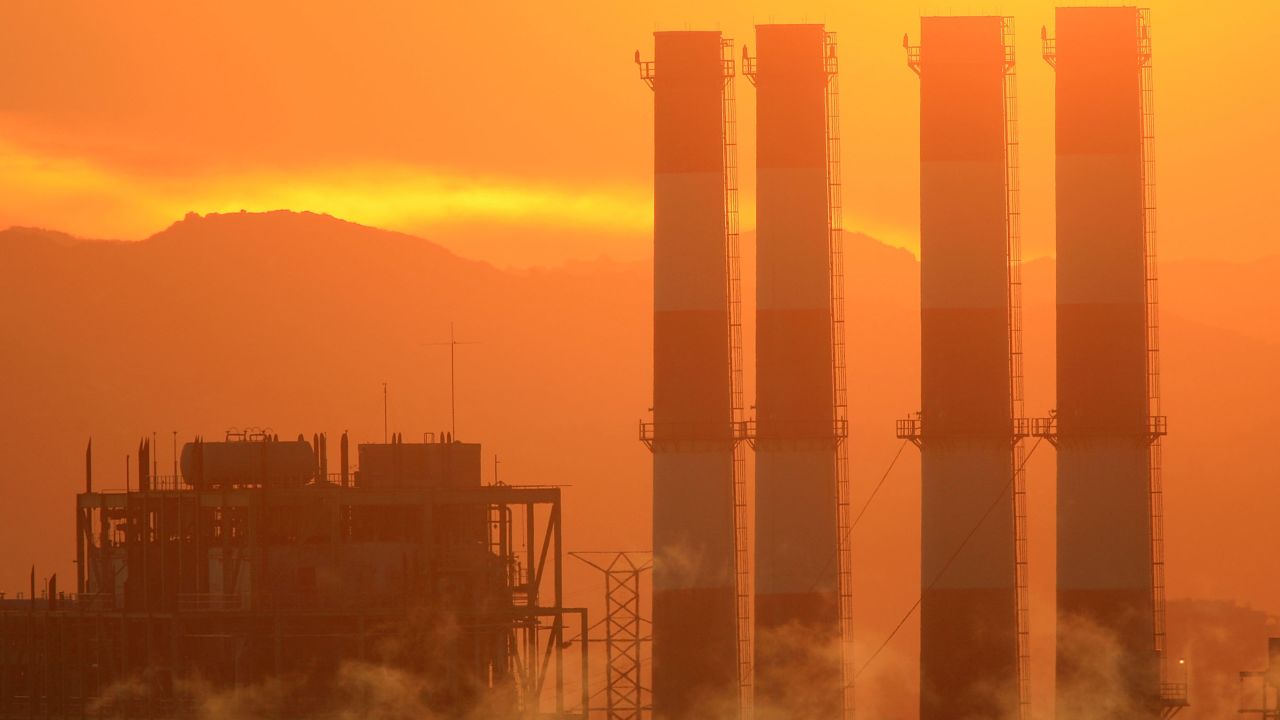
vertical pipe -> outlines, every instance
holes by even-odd
[[[140,508],[136,518],[131,519],[137,532],[136,538],[141,560],[141,581],[139,589],[141,596],[143,611],[150,613],[152,596],[150,559],[151,553],[151,539],[150,526],[151,522],[150,481],[149,475],[151,466],[149,456],[148,440],[142,439],[139,446],[138,463],[139,491],[138,504]]]
[[[654,164],[654,287],[653,514],[654,582],[653,701],[655,718],[683,718],[736,713],[738,683],[733,501],[733,450],[728,272],[724,102],[727,77],[719,31],[655,32],[655,59],[649,79],[655,91]]]
[[[832,282],[826,100],[826,34],[822,24],[764,25],[756,27],[757,64],[754,79],[757,89],[757,348],[756,532],[754,700],[757,717],[840,718],[844,700],[841,658],[837,549],[838,543],[831,293]]]
[[[340,446],[341,483],[343,487],[349,486],[350,482],[349,459],[349,447],[348,434],[345,430],[341,437]]]
[[[76,558],[77,594],[81,595],[85,593],[85,544],[86,530],[85,525],[86,519],[85,512],[81,506],[80,497],[77,497],[75,506],[76,520],[75,534],[76,550]]]
[[[565,706],[564,687],[563,637],[565,626],[564,620],[562,526],[561,519],[561,505],[558,495],[550,510],[549,521],[549,531],[553,533],[554,589],[554,605],[556,612],[554,623],[555,627],[555,667],[556,677],[555,692],[556,712],[563,715]]]
[[[114,605],[117,601],[114,574],[110,568],[109,527],[105,494],[99,493],[97,511],[99,532],[96,559],[100,562],[94,563],[97,576],[96,583],[91,583],[97,595],[109,594]],[[107,581],[111,580],[111,587],[106,586]],[[97,599],[96,602],[104,602],[106,599]]]
[[[531,502],[525,502],[525,565],[526,571],[525,584],[527,601],[530,606],[538,606],[538,588],[534,583],[536,567],[535,505]],[[528,696],[532,698],[536,708],[537,698],[537,690],[540,686],[538,679],[538,636],[536,628],[525,630],[526,676]]]
[[[91,523],[91,515],[81,508],[80,501],[77,497],[76,506],[77,593],[82,594],[86,592],[85,582],[89,572],[85,566],[85,546],[92,526],[86,527],[86,522]],[[87,443],[85,458],[85,497],[93,492],[92,471],[92,438]]]
[[[585,716],[588,712],[591,694],[589,684],[586,680],[589,676],[590,659],[589,654],[588,627],[585,609],[578,611],[579,621],[579,636],[582,640],[580,644],[581,650],[581,678],[582,676],[580,702]]]
[[[200,594],[208,592],[209,578],[209,565],[208,548],[204,538],[205,527],[203,507],[204,483],[203,443],[202,438],[196,436],[193,449],[193,485],[197,492],[193,505],[194,517],[194,535],[193,540],[195,561],[193,565],[196,580],[195,593]]]
[[[1007,230],[1005,61],[1002,17],[922,17],[920,50],[922,477],[921,719],[1013,716],[1019,707],[1018,626],[1011,438],[1013,433],[1009,309],[1010,280]]]
[[[1159,717],[1160,665],[1153,639],[1154,623],[1149,415],[1147,380],[1148,344],[1143,186],[1143,141],[1138,8],[1061,8],[1057,10],[1056,84],[1058,463],[1057,717],[1064,720],[1082,717]],[[1106,649],[1112,653],[1116,675],[1097,673],[1095,658]],[[1093,699],[1110,690],[1113,700],[1100,711]]]
[[[168,499],[163,494],[156,503],[156,515],[157,541],[159,545],[159,579],[157,596],[162,610],[168,606],[167,581],[169,573],[167,558],[170,542],[170,535],[165,525],[166,519],[166,509],[168,505]],[[157,459],[153,454],[153,465]]]
[[[320,473],[320,480],[324,482],[328,482],[328,460],[327,437],[327,433],[320,433],[321,456]]]

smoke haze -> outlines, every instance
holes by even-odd
[[[124,487],[125,458],[141,436],[156,432],[160,471],[167,472],[172,431],[218,437],[227,427],[269,426],[282,435],[350,429],[354,443],[382,438],[382,384],[388,382],[390,429],[410,436],[449,428],[448,354],[439,346],[454,321],[459,339],[481,343],[457,348],[458,437],[484,443],[484,478],[490,482],[495,452],[503,482],[564,484],[567,549],[647,548],[649,543],[649,454],[636,439],[636,422],[649,406],[651,271],[646,263],[599,262],[527,271],[505,271],[457,256],[427,241],[303,213],[192,217],[141,243],[84,242],[39,230],[0,232],[0,373],[8,379],[0,436],[6,503],[0,510],[0,589],[22,590],[32,561],[40,578],[71,573],[72,495],[83,487],[82,453],[87,437],[94,436],[96,487]],[[1268,279],[1280,273],[1280,258],[1248,264],[1185,260],[1162,265],[1165,399],[1172,430],[1165,446],[1168,585],[1171,598],[1232,598],[1272,612],[1280,590],[1267,558],[1245,551],[1267,538],[1280,491],[1262,452],[1277,416],[1280,334],[1261,318],[1280,316]],[[852,234],[847,242],[851,471],[855,507],[861,504],[897,450],[892,421],[918,407],[918,266],[910,254]],[[854,534],[858,658],[867,658],[919,594],[919,460],[908,450]],[[1034,701],[1042,712],[1052,707],[1053,453],[1043,446],[1029,462]],[[1053,398],[1053,265],[1033,260],[1025,270],[1028,409],[1048,410]],[[859,681],[859,707],[889,717],[913,717],[918,634],[910,621]],[[565,581],[570,604],[598,605],[599,578],[570,564]],[[751,348],[753,320],[748,303],[745,346]],[[742,294],[754,295],[749,276]]]

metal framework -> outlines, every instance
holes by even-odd
[[[1259,720],[1280,720],[1280,692],[1274,684],[1267,682],[1265,671],[1241,671],[1240,676],[1240,706],[1237,712],[1243,715],[1256,715]],[[1247,695],[1254,695],[1257,700],[1248,700]],[[1253,692],[1250,692],[1249,685],[1254,685]]]
[[[841,143],[839,106],[840,102],[838,69],[837,36],[836,32],[826,32],[824,40],[824,67],[827,77],[825,92],[826,120],[826,150],[830,268],[830,296],[834,432],[838,546],[838,583],[841,636],[843,692],[843,717],[850,720],[855,716],[855,674],[853,634],[853,585],[850,531],[850,494],[848,466],[847,419],[847,396],[845,328],[844,265],[842,218]]]
[[[642,60],[638,49],[635,54],[635,62],[638,68],[640,77],[652,91],[656,78],[656,62],[652,60]]]
[[[743,369],[740,236],[734,43],[732,39],[724,38],[721,42],[721,56],[724,78],[722,114],[725,202],[725,239],[728,270],[726,279],[729,304],[730,381],[732,402],[733,446],[734,561],[737,620],[737,653],[739,696],[739,709],[742,717],[749,717],[752,702],[751,681],[752,676],[751,585],[749,570],[749,513],[746,475],[745,416]]]
[[[199,676],[216,687],[237,687],[317,666],[335,668],[348,661],[376,661],[411,672],[432,672],[433,663],[448,671],[462,704],[471,692],[505,697],[520,717],[586,719],[588,647],[578,643],[580,669],[571,670],[564,654],[575,645],[566,632],[571,623],[586,631],[587,611],[563,606],[560,489],[546,486],[368,487],[338,485],[348,470],[299,485],[198,486],[178,477],[152,475],[139,463],[139,490],[94,491],[90,474],[76,501],[76,594],[29,603],[0,603],[0,717],[49,717],[182,716],[197,699],[182,691],[186,678]],[[336,572],[345,558],[365,558],[386,544],[386,532],[405,532],[404,546],[419,547],[412,560],[394,554],[405,584],[340,594],[315,590],[316,572],[289,574],[282,557],[296,555]],[[504,588],[505,604],[471,602],[454,592]],[[456,545],[441,536],[454,523],[465,524],[467,537],[478,533],[485,543]],[[453,617],[459,640],[442,641],[432,618]],[[570,674],[580,674],[582,694],[576,701],[565,693]],[[139,690],[113,701],[107,693],[124,684]],[[472,672],[463,657],[480,657],[489,670]],[[394,640],[402,648],[392,659],[381,651]]]
[[[1042,57],[1050,66],[1056,70],[1056,64],[1057,60],[1056,53],[1056,39],[1049,35],[1046,27],[1042,25],[1041,32]]]
[[[607,720],[640,720],[652,711],[649,688],[644,685],[642,651],[643,645],[652,642],[651,622],[641,615],[641,576],[653,567],[652,553],[623,552],[574,552],[570,554],[599,571],[605,576],[605,617],[590,627],[590,631],[604,630],[604,638],[587,638],[591,641],[605,644],[606,668],[605,705],[592,707],[593,711],[603,711]]]
[[[1239,676],[1239,714],[1257,715],[1259,720],[1280,720],[1280,637],[1271,637],[1268,642],[1268,652],[1269,660],[1267,669],[1256,671],[1240,671]]]
[[[923,431],[922,414],[918,411],[905,418],[898,419],[896,422],[896,438],[909,441],[919,449],[922,449],[923,437]]]
[[[1162,439],[1167,430],[1167,421],[1162,413],[1160,383],[1160,357],[1157,255],[1155,140],[1151,23],[1150,10],[1142,7],[1137,14],[1137,27],[1142,127],[1142,221],[1144,241],[1147,350],[1147,379],[1152,550],[1153,633],[1155,651],[1160,659],[1162,718],[1171,718],[1189,704],[1187,683],[1170,681],[1167,656],[1162,473]]]
[[[1004,127],[1006,212],[1006,237],[1008,276],[1008,324],[1011,418],[1015,421],[1011,438],[1011,464],[1013,475],[1013,521],[1015,536],[1015,565],[1017,646],[1020,719],[1029,718],[1030,692],[1029,607],[1025,461],[1026,451],[1024,440],[1026,436],[1023,363],[1020,179],[1015,34],[1013,17],[1002,17],[1001,25],[1004,66],[1003,82],[1005,122]]]
[[[921,70],[921,49],[919,45],[910,45],[909,35],[904,33],[903,40],[903,47],[906,53],[906,63],[909,69],[919,77]]]

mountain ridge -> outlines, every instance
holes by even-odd
[[[0,485],[6,501],[0,508],[0,590],[22,589],[33,561],[39,575],[70,573],[71,497],[83,486],[84,443],[93,437],[96,486],[123,487],[127,453],[155,431],[161,468],[169,462],[169,442],[200,434],[216,439],[228,427],[271,426],[281,434],[350,431],[354,443],[383,438],[383,384],[387,382],[389,429],[410,437],[451,428],[448,338],[474,343],[456,346],[457,437],[484,443],[485,481],[497,454],[504,482],[563,485],[566,548],[647,547],[650,521],[649,455],[635,434],[651,403],[653,273],[649,262],[608,261],[515,271],[460,257],[426,240],[321,216],[287,213],[188,217],[165,230],[160,241],[27,242],[39,233],[0,231],[0,356],[5,413],[0,414]],[[1258,317],[1276,306],[1256,272],[1177,261],[1167,264],[1162,296],[1164,389],[1171,431],[1165,446],[1169,597],[1230,597],[1265,608],[1276,597],[1267,572],[1220,561],[1240,546],[1266,537],[1280,493],[1265,452],[1268,429],[1280,423],[1277,337]],[[919,265],[910,253],[851,232],[846,243],[846,333],[848,346],[850,471],[857,505],[868,497],[900,447],[893,421],[919,407]],[[906,452],[854,534],[860,647],[877,642],[919,595],[919,457]],[[1039,415],[1055,404],[1053,263],[1029,261],[1024,278],[1024,337],[1028,412]],[[1047,658],[1036,638],[1051,638],[1055,460],[1046,446],[1028,463],[1034,652]],[[743,259],[745,386],[753,396],[754,316],[753,244],[747,235]],[[902,684],[886,675],[914,663],[911,625],[868,678],[870,687]],[[569,602],[592,602],[581,594],[593,579],[567,567]]]

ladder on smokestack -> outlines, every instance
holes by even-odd
[[[1157,258],[1153,80],[1150,9],[1138,9],[1137,24],[1142,130],[1141,159],[1145,280],[1146,336],[1147,345],[1146,368],[1148,404],[1147,434],[1149,445],[1153,626],[1153,645],[1160,671],[1160,702],[1162,718],[1171,718],[1188,705],[1188,689],[1185,683],[1169,682],[1167,665],[1162,470],[1162,438],[1167,428],[1167,420],[1162,414],[1160,386],[1158,288]]]
[[[1030,691],[1029,610],[1025,465],[1026,455],[1023,439],[1028,435],[1024,404],[1020,206],[1020,174],[1014,21],[1012,17],[1003,17],[1001,27],[1004,60],[1003,87],[1005,126],[1006,241],[1008,270],[1008,315],[1011,415],[1013,422],[1011,456],[1015,545],[1016,630],[1019,694],[1019,717],[1024,720],[1029,716]]]
[[[838,523],[838,585],[842,659],[843,701],[843,718],[851,720],[855,715],[854,687],[852,559],[850,549],[850,493],[848,473],[846,359],[844,313],[844,267],[842,225],[841,154],[837,41],[837,33],[827,32],[824,41],[824,67],[827,78],[825,95],[826,117],[826,148],[830,269],[830,296],[833,398],[833,438],[835,446],[835,465]]]
[[[735,582],[737,620],[737,653],[740,718],[750,718],[752,665],[751,630],[751,604],[748,549],[749,545],[746,476],[746,442],[748,435],[743,396],[743,376],[740,236],[738,203],[737,150],[734,44],[733,39],[721,39],[721,53],[724,82],[722,94],[722,118],[725,209],[725,237],[727,262],[726,287],[729,305],[729,342],[732,413]]]

